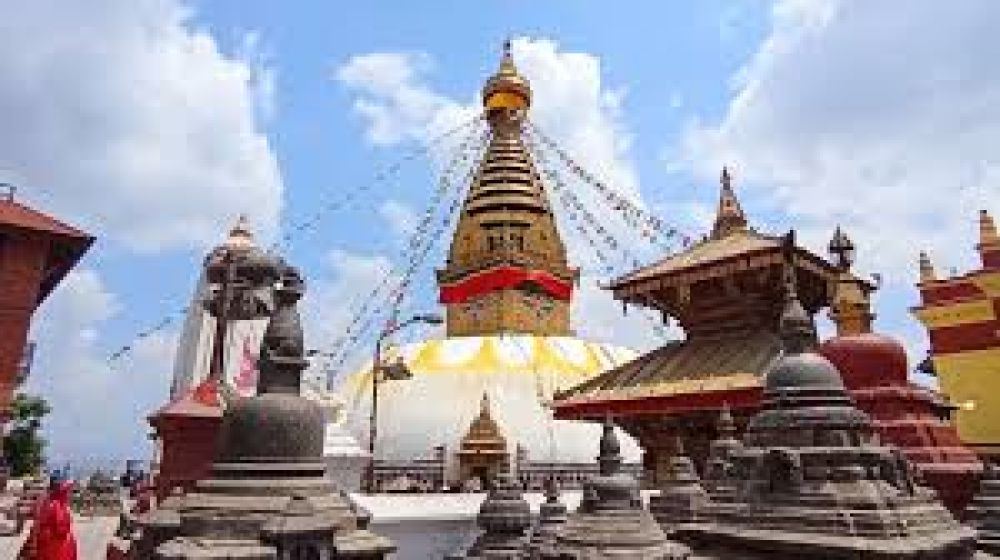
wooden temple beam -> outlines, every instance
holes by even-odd
[[[566,400],[554,406],[555,419],[573,419],[600,420],[609,415],[626,417],[636,415],[648,415],[663,416],[680,415],[710,409],[720,409],[727,404],[733,409],[756,409],[762,399],[762,387],[749,387],[736,389],[675,395],[665,395],[603,400],[581,398],[577,400]]]

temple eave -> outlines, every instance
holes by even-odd
[[[734,409],[757,409],[762,395],[762,387],[758,384],[734,388],[683,393],[635,396],[613,392],[603,395],[590,394],[577,396],[558,401],[554,406],[555,419],[584,419],[601,418],[607,415],[663,416],[680,415],[703,410],[716,410],[728,406]]]

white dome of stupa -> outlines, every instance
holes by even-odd
[[[457,451],[462,437],[479,411],[483,394],[488,395],[492,415],[506,438],[511,455],[520,446],[529,461],[571,463],[593,463],[602,426],[594,423],[553,419],[547,404],[554,392],[568,388],[635,357],[635,352],[623,347],[586,341],[571,337],[520,335],[497,335],[443,338],[408,344],[386,352],[385,363],[402,358],[414,375],[409,379],[379,383],[378,431],[375,454],[379,459],[406,460],[431,457],[435,446],[445,445],[449,457]],[[371,365],[370,361],[359,371],[343,380],[337,390],[347,405],[345,424],[359,440],[367,443],[371,400]],[[622,434],[622,451],[627,461],[638,462],[642,451],[632,438]]]

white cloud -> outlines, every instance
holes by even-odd
[[[31,336],[39,344],[32,374],[23,390],[45,397],[52,406],[52,414],[45,420],[44,429],[49,442],[48,457],[58,465],[68,460],[78,465],[103,466],[129,458],[147,458],[151,452],[147,436],[149,428],[144,418],[167,399],[172,361],[177,339],[175,332],[159,332],[138,342],[129,356],[112,366],[100,344],[102,327],[123,309],[115,294],[109,292],[103,280],[93,269],[72,271],[39,311]]]
[[[563,51],[553,40],[518,38],[512,41],[512,55],[518,68],[530,81],[533,91],[532,120],[588,169],[621,194],[641,204],[638,173],[629,155],[631,136],[623,121],[622,108],[626,90],[607,86],[602,80],[600,59],[592,54]],[[408,53],[372,53],[353,57],[337,69],[336,79],[358,95],[353,108],[365,120],[367,141],[379,146],[391,146],[403,143],[427,143],[441,133],[473,117],[482,110],[478,92],[471,92],[464,100],[451,98],[435,90],[427,81],[434,64],[429,55]],[[645,337],[633,334],[650,331],[649,325],[633,314],[620,321],[620,307],[605,293],[587,286],[578,297],[574,326],[582,333],[605,339],[611,334],[645,345]],[[560,230],[569,247],[571,259],[587,271],[598,266],[584,238],[563,218]],[[594,213],[605,220],[604,227],[613,227],[596,195],[583,188],[574,191]],[[624,228],[617,226],[614,230],[620,239],[625,237]]]
[[[435,92],[422,81],[433,65],[429,55],[417,53],[372,53],[353,57],[335,71],[336,79],[359,95],[353,109],[364,118],[367,124],[366,139],[376,146],[390,146],[405,142],[424,143],[456,126],[471,120],[479,112],[472,103],[460,103]]]
[[[388,226],[398,238],[405,238],[411,235],[414,231],[420,219],[412,207],[397,200],[386,200],[379,206],[378,211],[379,215],[384,219]]]
[[[0,21],[0,121],[5,127],[0,139],[0,179],[12,179],[47,208],[95,230],[97,234],[145,251],[180,244],[204,244],[216,241],[219,223],[228,223],[238,212],[247,212],[266,237],[276,232],[282,186],[275,157],[257,122],[256,113],[267,113],[272,105],[274,72],[263,65],[256,36],[248,35],[241,49],[250,62],[223,54],[213,37],[192,25],[190,9],[177,0],[100,0],[81,4],[44,0],[7,6]]]
[[[915,281],[915,259],[920,247],[935,249],[942,263],[968,265],[975,255],[969,249],[974,239],[976,208],[993,207],[1000,191],[1000,159],[994,147],[1000,139],[1000,75],[992,56],[1000,42],[991,23],[1000,18],[1000,4],[913,2],[903,13],[883,2],[782,1],[774,4],[771,34],[734,78],[735,91],[725,116],[717,123],[694,123],[687,132],[680,153],[688,167],[705,176],[714,176],[722,163],[732,164],[747,183],[748,196],[767,197],[797,222],[814,245],[824,244],[835,223],[844,223],[858,240],[865,263],[879,267],[897,282]]]
[[[770,34],[732,81],[734,91],[725,114],[716,122],[693,121],[674,151],[674,164],[704,178],[714,177],[723,163],[734,165],[742,196],[787,218],[799,229],[806,244],[822,251],[836,223],[844,225],[859,247],[859,270],[881,272],[886,282],[878,301],[880,314],[909,345],[911,360],[922,358],[927,337],[905,308],[916,303],[917,253],[929,248],[940,271],[979,265],[972,247],[976,240],[976,213],[979,208],[1000,212],[1000,158],[995,147],[1000,143],[1000,74],[993,55],[1000,47],[994,23],[1000,19],[1000,4],[989,2],[912,2],[902,11],[890,3],[825,0],[787,0],[774,3]]]

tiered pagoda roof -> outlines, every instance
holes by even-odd
[[[793,236],[774,236],[758,232],[749,223],[735,195],[728,170],[722,172],[718,212],[711,233],[687,249],[614,280],[609,287],[617,300],[658,310],[666,316],[674,317],[686,333],[686,341],[672,342],[562,394],[556,410],[560,417],[599,416],[607,412],[658,413],[717,408],[726,402],[736,408],[751,407],[760,400],[760,378],[781,351],[776,325],[781,309],[781,273],[792,262],[803,305],[810,315],[829,304],[838,272],[833,265],[811,251],[795,245]]]

